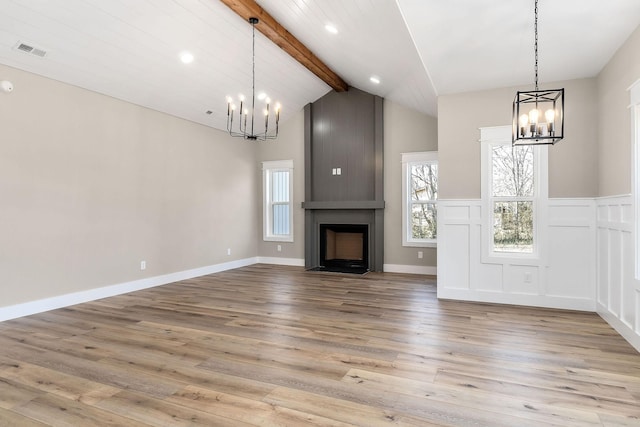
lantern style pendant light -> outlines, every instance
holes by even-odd
[[[534,26],[535,40],[534,46],[535,58],[535,91],[518,91],[513,103],[512,141],[513,145],[546,145],[553,144],[564,138],[564,89],[539,90],[538,85],[538,0],[535,0],[535,22]]]

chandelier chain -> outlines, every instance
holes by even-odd
[[[538,91],[538,0],[535,0],[535,7],[534,11],[535,15],[534,28],[535,40],[534,44],[535,58],[535,90]]]
[[[254,135],[254,130],[255,108],[255,26],[256,22],[254,20],[250,20],[252,27],[252,106],[251,131],[251,135]],[[265,131],[266,134],[266,128]]]

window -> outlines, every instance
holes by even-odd
[[[438,170],[437,152],[402,153],[402,167],[403,179],[402,184],[403,206],[403,246],[436,246],[437,230],[437,204]]]
[[[538,147],[527,145],[512,147],[509,128],[505,127],[481,128],[482,154],[483,161],[482,168],[483,217],[486,218],[483,229],[483,239],[485,243],[485,255],[503,257],[539,257],[541,244],[540,233],[543,204],[547,194],[546,187],[546,147]]]
[[[491,165],[492,169],[490,185],[491,189],[490,193],[493,218],[493,252],[512,252],[533,253],[534,235],[534,224],[533,217],[535,190],[534,157],[532,146],[515,146],[500,144],[491,144]]]
[[[263,232],[265,241],[278,241],[293,242],[293,214],[292,203],[293,185],[292,180],[293,160],[286,160],[284,161],[267,161],[263,162],[263,188],[264,196],[263,213],[264,225]]]

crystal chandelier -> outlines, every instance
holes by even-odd
[[[241,137],[247,140],[255,141],[258,140],[262,141],[276,138],[278,134],[279,118],[281,105],[276,104],[275,109],[275,129],[270,135],[269,130],[270,105],[271,100],[265,96],[266,107],[263,111],[264,119],[264,131],[258,133],[254,130],[256,115],[255,75],[255,25],[259,22],[259,18],[250,17],[248,21],[252,26],[252,93],[250,101],[251,105],[247,105],[244,95],[239,95],[240,107],[238,111],[238,120],[236,120],[237,125],[234,129],[234,118],[236,115],[236,106],[233,100],[229,95],[227,98],[227,131],[233,137]]]
[[[539,90],[538,85],[538,0],[535,0],[535,23],[534,27],[535,39],[534,47],[535,57],[535,91],[518,91],[513,103],[512,140],[513,145],[544,145],[553,144],[564,138],[564,89]]]

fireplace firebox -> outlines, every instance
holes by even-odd
[[[368,271],[369,262],[368,257],[368,224],[320,224],[320,269],[329,271],[363,273]]]

